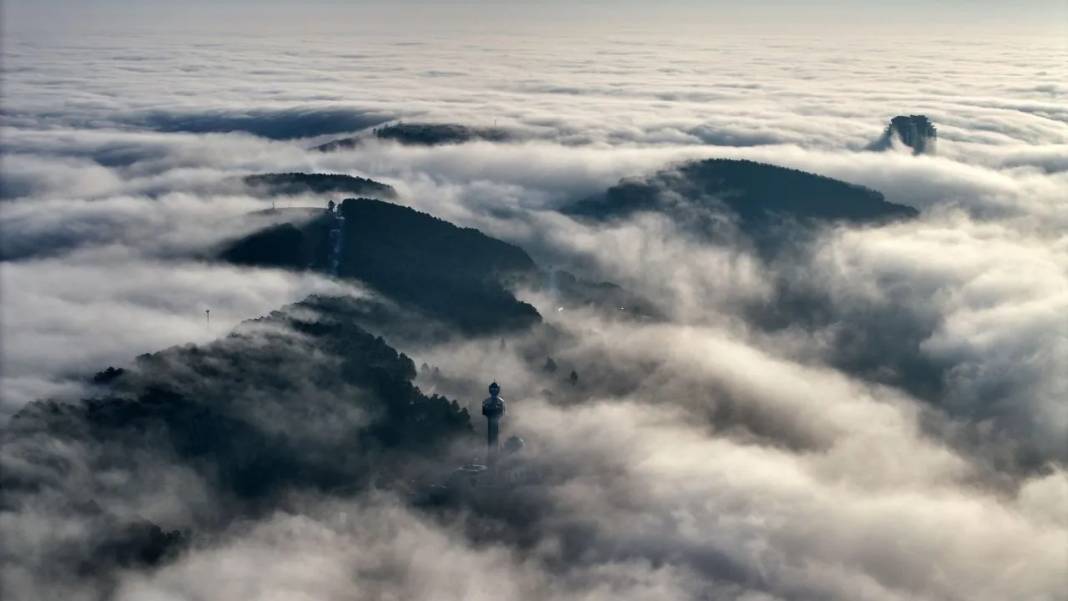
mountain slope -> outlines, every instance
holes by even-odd
[[[526,327],[539,321],[540,317],[533,307],[517,300],[503,285],[511,278],[534,273],[537,266],[522,249],[487,236],[475,229],[458,227],[429,215],[405,207],[363,198],[344,200],[339,211],[344,218],[344,239],[339,276],[359,278],[395,299],[415,305],[435,316],[458,325],[463,330],[474,333]]]
[[[185,345],[138,357],[129,367],[102,371],[94,378],[99,396],[75,404],[34,403],[17,414],[5,434],[38,428],[74,431],[92,438],[150,444],[165,448],[220,479],[219,485],[240,497],[259,496],[291,486],[353,486],[374,467],[366,461],[384,453],[424,450],[471,431],[468,413],[442,397],[426,397],[410,381],[416,376],[414,362],[356,324],[368,315],[360,301],[346,298],[313,297],[266,316],[245,322],[226,337],[203,346]]]
[[[737,219],[742,229],[752,233],[772,222],[786,220],[809,223],[835,221],[866,223],[915,216],[918,212],[911,208],[886,202],[880,192],[830,178],[793,169],[743,160],[711,159],[684,164],[674,169],[661,171],[644,180],[624,180],[601,195],[576,202],[563,210],[569,214],[599,220],[623,218],[640,211],[654,211],[677,215],[701,209],[725,213]]]
[[[93,397],[74,402],[41,401],[28,405],[0,429],[0,510],[65,525],[66,530],[33,543],[33,557],[19,557],[19,564],[48,570],[77,589],[91,579],[105,587],[113,569],[157,564],[168,559],[193,536],[227,526],[227,522],[284,507],[287,498],[307,492],[350,494],[373,484],[381,489],[399,486],[431,458],[444,456],[451,445],[473,440],[469,412],[444,397],[425,395],[411,383],[415,375],[414,362],[356,324],[371,315],[359,299],[314,297],[242,325],[226,337],[206,345],[186,345],[138,357],[132,364],[97,373]]]
[[[237,264],[276,268],[325,270],[333,258],[337,259],[337,276],[361,280],[392,299],[472,334],[529,327],[541,320],[533,306],[517,300],[506,286],[520,278],[537,277],[537,269],[532,259],[520,248],[485,235],[475,229],[458,227],[445,221],[409,208],[369,198],[343,200],[335,215],[323,210],[309,219],[305,214],[295,215],[294,222],[275,225],[229,243],[218,254],[220,259]],[[341,235],[340,244],[331,244],[330,229],[338,226]]]
[[[235,264],[298,270],[324,265],[328,239],[328,221],[321,216],[301,223],[281,223],[253,233],[226,246],[220,253],[221,259]]]

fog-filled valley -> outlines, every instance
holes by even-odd
[[[207,34],[202,32],[33,35],[10,31],[3,42],[0,149],[0,595],[5,599],[411,599],[1058,600],[1068,589],[1068,52],[1063,41],[1041,38],[898,37],[522,33]],[[486,470],[485,387],[496,381],[506,402],[500,451]]]

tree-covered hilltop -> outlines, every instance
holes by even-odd
[[[18,442],[19,437],[45,428],[53,435],[119,442],[134,447],[162,449],[199,470],[237,497],[256,497],[299,486],[323,488],[357,485],[393,453],[425,452],[471,432],[470,415],[455,402],[439,396],[426,396],[411,383],[416,374],[413,361],[358,325],[369,313],[361,301],[348,298],[314,297],[242,324],[226,337],[205,345],[183,345],[137,357],[132,365],[104,370],[93,378],[96,396],[76,403],[36,402],[21,410],[4,431],[4,437]],[[18,472],[5,472],[5,484],[19,485]]]
[[[74,402],[40,401],[28,405],[0,429],[0,508],[35,512],[47,520],[52,511],[67,518],[75,514],[90,528],[66,535],[69,543],[52,547],[62,554],[40,558],[62,575],[82,572],[97,578],[115,566],[152,565],[167,558],[186,541],[186,531],[216,527],[214,507],[231,518],[274,509],[289,494],[305,492],[348,494],[373,484],[377,487],[400,485],[432,457],[442,457],[453,444],[474,441],[470,415],[456,401],[423,394],[412,382],[416,372],[412,360],[356,324],[370,316],[365,300],[313,297],[237,327],[230,335],[208,344],[180,346],[141,356],[128,365],[104,370],[92,379],[93,397]],[[152,488],[176,481],[202,482],[172,491],[190,510],[157,525],[140,516],[152,514]],[[209,516],[196,516],[197,503],[205,504]],[[122,504],[102,502],[116,495],[125,495]],[[140,497],[131,494],[131,488],[144,491]]]
[[[354,196],[360,196],[391,199],[396,197],[396,192],[391,186],[371,179],[341,174],[292,172],[288,173],[270,173],[245,176],[242,180],[246,185],[271,195],[294,195],[309,194]]]
[[[917,210],[887,202],[881,193],[861,186],[798,170],[744,160],[710,159],[690,163],[659,172],[646,179],[624,180],[601,195],[579,201],[565,208],[565,213],[602,220],[626,217],[639,211],[655,211],[676,214],[691,212],[695,209],[721,210],[738,220],[743,229],[756,229],[780,218],[804,222],[841,221],[864,223],[916,216]]]
[[[540,316],[532,306],[517,300],[507,287],[515,278],[537,277],[537,269],[532,259],[521,248],[490,237],[472,228],[463,228],[410,208],[368,198],[352,198],[342,202],[336,213],[344,218],[339,245],[330,243],[330,228],[337,225],[334,214],[324,211],[309,219],[271,226],[229,243],[217,254],[221,259],[236,264],[276,268],[325,270],[332,252],[339,253],[337,276],[359,279],[392,299],[469,333],[476,334],[527,327],[540,321]]]
[[[473,228],[462,228],[413,209],[370,199],[346,199],[339,209],[344,218],[344,239],[339,275],[362,280],[394,299],[416,306],[435,317],[454,324],[470,334],[527,327],[540,321],[540,316],[531,305],[518,301],[505,286],[509,278],[532,274],[537,270],[534,262],[521,248],[490,237]]]

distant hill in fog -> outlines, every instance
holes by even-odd
[[[785,222],[812,224],[831,222],[871,223],[916,216],[918,212],[913,208],[887,202],[881,193],[861,186],[798,170],[744,160],[711,159],[687,163],[642,179],[625,179],[602,194],[581,200],[565,207],[564,212],[581,218],[604,220],[624,218],[642,211],[655,211],[690,220],[695,215],[727,217],[735,220],[742,230],[752,235],[760,235],[766,227]]]
[[[479,127],[446,123],[405,123],[401,122],[376,128],[369,135],[382,140],[389,140],[408,145],[432,146],[463,143],[482,140],[497,142],[510,141],[515,135],[504,129],[493,127]],[[338,139],[315,147],[316,150],[327,152],[355,148],[367,135]]]
[[[348,196],[363,196],[387,199],[396,198],[396,192],[391,186],[371,179],[341,174],[332,174],[292,172],[288,173],[271,173],[250,175],[243,178],[243,182],[248,186],[259,189],[271,195],[332,194]]]

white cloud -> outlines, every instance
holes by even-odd
[[[6,41],[1,170],[11,199],[0,204],[4,415],[39,397],[75,395],[85,374],[170,345],[211,340],[237,323],[314,292],[362,295],[359,289],[317,276],[201,263],[219,243],[269,222],[249,214],[267,205],[236,184],[236,176],[265,171],[327,171],[374,177],[398,187],[404,204],[521,244],[544,263],[617,282],[661,305],[668,319],[654,323],[607,317],[593,309],[558,312],[543,294],[525,291],[553,328],[513,338],[502,351],[496,338],[400,349],[439,368],[453,380],[419,382],[475,403],[490,372],[505,383],[509,428],[527,437],[532,454],[562,474],[534,496],[545,503],[534,540],[517,544],[508,531],[480,539],[465,527],[486,517],[467,513],[448,525],[385,497],[342,502],[315,498],[214,532],[156,572],[122,572],[117,598],[476,598],[975,599],[1055,599],[1063,587],[1068,494],[1064,463],[1068,288],[1066,125],[1055,82],[1066,79],[1063,51],[1041,40],[973,44],[965,40],[818,41],[717,36],[668,38],[430,37],[413,46],[375,35],[289,39],[241,35],[224,38],[169,35],[115,39],[94,36]],[[603,226],[582,225],[551,210],[563,203],[682,160],[712,156],[753,159],[798,168],[877,188],[891,200],[924,210],[916,221],[873,228],[831,230],[796,255],[765,264],[742,244],[696,239],[659,215]],[[315,143],[390,116],[511,127],[527,136],[523,142],[424,148],[375,143],[329,155],[306,150]],[[843,332],[891,372],[898,353],[932,368],[944,385],[936,398],[922,398],[865,371],[842,368]],[[928,113],[943,134],[935,157],[860,151],[894,114]],[[750,310],[776,300],[784,285],[819,292],[829,318],[764,332]],[[184,499],[146,495],[105,477],[106,503],[177,526],[204,527]],[[4,513],[0,523],[23,550],[53,549],[65,540],[41,534],[65,513],[61,503],[53,513]],[[211,504],[211,494],[187,475],[167,473],[160,491],[196,490],[196,505]],[[14,568],[4,574],[22,591],[48,587],[40,575]],[[1032,465],[998,461],[1003,449],[1031,445]],[[550,352],[563,372],[552,377],[538,369]],[[69,515],[62,528],[74,538],[85,525]],[[575,388],[561,381],[572,368],[582,378]],[[311,197],[281,199],[282,204],[321,204]],[[265,140],[286,137],[310,127],[308,140]],[[75,473],[67,484],[95,481]]]

